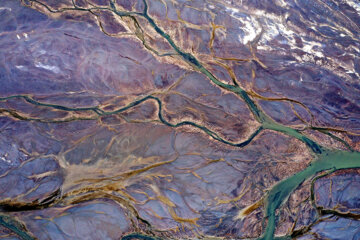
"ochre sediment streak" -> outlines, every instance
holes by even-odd
[[[242,219],[244,218],[260,207],[264,204],[264,199],[262,199],[253,204],[244,208],[241,210],[239,212],[235,218],[235,220]]]
[[[63,141],[61,147],[54,145],[53,151],[60,157],[65,176],[63,192],[43,201],[32,201],[31,194],[42,188],[34,187],[18,195],[20,200],[12,203],[7,200],[3,202],[4,210],[15,211],[16,207],[34,209],[51,207],[57,204],[77,204],[95,199],[112,199],[130,211],[131,215],[145,223],[155,215],[154,222],[165,229],[179,229],[178,236],[197,237],[198,232],[205,231],[204,235],[226,236],[230,231],[233,237],[242,234],[240,227],[247,226],[259,229],[252,217],[259,218],[252,213],[261,206],[265,207],[264,214],[266,229],[255,232],[251,237],[273,240],[277,226],[277,212],[301,183],[322,171],[355,168],[360,168],[360,154],[341,137],[330,133],[335,132],[352,138],[359,135],[351,130],[332,127],[327,123],[315,128],[316,123],[322,116],[312,104],[280,93],[268,86],[272,81],[269,71],[279,75],[279,86],[294,75],[282,77],[283,72],[274,68],[273,64],[281,55],[272,58],[262,52],[258,46],[266,33],[265,25],[281,25],[284,19],[270,18],[260,21],[264,13],[249,14],[244,10],[239,10],[226,3],[221,10],[221,2],[212,1],[202,7],[185,5],[179,10],[177,1],[148,1],[130,2],[126,5],[113,1],[106,4],[74,1],[60,4],[54,3],[48,5],[42,1],[30,0],[30,7],[58,18],[71,17],[78,21],[96,22],[102,32],[113,39],[102,38],[94,34],[90,48],[94,48],[91,59],[81,65],[79,75],[87,77],[89,92],[93,93],[105,91],[112,92],[113,96],[131,94],[135,97],[129,102],[120,98],[104,99],[99,98],[83,107],[70,107],[84,104],[78,99],[68,102],[57,99],[46,98],[41,101],[27,95],[14,95],[0,98],[1,106],[0,113],[15,122],[30,122],[28,126],[43,130],[41,136],[54,135]],[[235,43],[228,25],[211,10],[217,8],[226,13],[230,19],[240,19],[243,35],[232,48],[235,53],[227,51],[227,44],[220,45],[229,39]],[[344,106],[344,122],[351,115],[348,111],[357,111],[356,105],[334,93],[325,93],[324,102],[328,101],[326,113],[336,108],[334,98],[339,97]],[[296,59],[304,57],[310,58],[304,51],[312,51],[315,45],[308,40],[291,38],[272,40],[280,46],[295,39],[297,51],[304,50]],[[283,107],[282,102],[289,103],[299,125],[283,123],[276,110]],[[89,128],[88,132],[75,125],[69,131],[75,136],[69,143],[54,126],[65,128],[81,120]],[[293,149],[287,145],[290,138],[304,150],[311,152],[312,162],[292,155]],[[335,150],[317,137],[310,137],[313,132],[318,132],[345,146],[347,150]],[[329,213],[346,218],[358,219],[356,214],[329,208],[318,208],[321,214]],[[122,34],[109,34],[106,28],[110,22],[104,21],[102,17],[112,19],[113,23],[125,26]],[[44,61],[34,63],[39,68],[60,74],[57,68]],[[31,145],[26,152],[41,157],[46,153],[37,154],[30,150],[42,151],[44,147]],[[307,70],[302,70],[299,81],[308,81]],[[30,175],[46,179],[52,175],[45,172]],[[98,39],[103,40],[107,50],[98,50]],[[34,117],[28,112],[30,108],[44,115]],[[238,210],[238,202],[254,203]],[[115,54],[121,44],[125,46],[116,58],[111,54]],[[137,51],[139,45],[144,47],[133,56],[126,50]],[[246,28],[250,28],[255,36],[246,36]],[[135,132],[133,125],[143,126],[142,131]],[[206,197],[192,198],[197,192],[203,193]],[[186,190],[182,183],[186,181],[193,183]],[[15,152],[15,146],[4,146],[10,152]],[[291,176],[285,174],[294,169],[299,172]],[[289,32],[279,28],[279,37]],[[264,140],[268,134],[274,134],[272,140]],[[82,35],[74,38],[78,41],[89,36]],[[156,70],[161,64],[167,64],[167,68]],[[255,124],[243,125],[250,118]],[[173,96],[179,97],[184,102],[174,101]],[[171,78],[161,72],[173,72]],[[273,149],[268,153],[263,151],[262,147]],[[204,139],[196,132],[202,132],[208,139]],[[176,106],[182,111],[180,115],[174,110]],[[208,118],[205,109],[210,113],[217,112]],[[29,156],[19,154],[21,161]],[[247,187],[249,177],[255,180]],[[204,41],[199,40],[198,36],[207,36]],[[6,162],[9,156],[5,155],[0,157]],[[322,36],[330,31],[319,30]],[[22,106],[21,102],[28,104],[28,110]],[[293,169],[285,170],[286,166],[294,165]],[[264,83],[258,80],[262,78],[269,78]],[[250,77],[252,88],[247,88]],[[82,48],[77,55],[84,56]],[[27,66],[16,65],[19,70]],[[67,117],[57,117],[61,112]],[[99,130],[91,134],[91,128]],[[267,107],[276,109],[266,112]],[[115,135],[109,138],[108,131]],[[83,67],[89,63],[89,70]],[[65,72],[61,79],[67,79]],[[139,135],[143,138],[130,138]],[[232,176],[239,176],[235,181]],[[193,136],[200,137],[194,141]],[[267,40],[268,45],[274,44]]]

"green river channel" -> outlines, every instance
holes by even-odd
[[[220,81],[197,60],[196,57],[181,50],[175,43],[168,34],[163,31],[148,14],[148,7],[147,2],[143,0],[145,6],[143,12],[124,12],[118,11],[113,3],[107,9],[122,17],[142,17],[152,26],[154,30],[166,40],[177,54],[184,61],[190,65],[196,70],[204,74],[216,85],[239,96],[245,102],[255,118],[261,125],[246,141],[239,143],[233,143],[219,137],[216,133],[205,127],[189,121],[184,121],[176,124],[172,124],[164,119],[162,113],[162,105],[161,100],[153,96],[147,96],[139,100],[137,100],[118,110],[109,112],[104,111],[97,107],[81,108],[72,108],[58,105],[42,103],[24,95],[19,95],[1,98],[0,101],[16,98],[22,99],[34,105],[42,106],[67,111],[94,111],[99,117],[119,113],[148,100],[154,100],[158,103],[159,109],[158,115],[159,119],[162,123],[171,127],[179,127],[185,125],[190,125],[203,131],[214,139],[229,145],[237,147],[243,147],[249,144],[255,136],[259,134],[262,130],[267,129],[279,132],[295,138],[306,144],[313,154],[313,159],[307,168],[281,181],[274,185],[265,198],[265,215],[267,220],[265,232],[259,239],[269,240],[275,239],[274,235],[277,222],[277,217],[276,212],[289,196],[300,184],[314,176],[320,172],[328,170],[336,170],[354,168],[360,168],[360,152],[328,149],[304,135],[297,130],[277,123],[264,113],[261,109],[249,96],[246,91],[236,84],[230,85]],[[34,239],[26,231],[13,220],[4,216],[0,216],[0,224],[16,233],[23,239]],[[123,237],[123,239],[159,239],[139,234],[133,234]],[[32,118],[23,120],[38,121],[43,120]],[[277,239],[292,239],[288,235]],[[74,10],[85,10],[80,8],[73,9]],[[71,119],[74,120],[83,120],[81,119]]]

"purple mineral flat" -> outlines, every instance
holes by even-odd
[[[82,0],[1,0],[0,5],[0,239],[45,240],[113,240],[208,239],[300,239],[360,240],[360,2],[356,0]]]

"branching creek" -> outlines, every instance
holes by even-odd
[[[265,221],[266,227],[262,236],[258,239],[270,240],[274,238],[278,217],[276,212],[294,190],[302,183],[306,180],[310,179],[320,172],[329,171],[333,172],[341,169],[360,168],[360,152],[349,150],[348,151],[331,149],[326,147],[306,136],[300,131],[278,123],[264,113],[260,106],[249,96],[251,95],[235,82],[233,85],[222,82],[209,71],[202,64],[195,56],[180,49],[168,34],[158,26],[154,20],[148,13],[148,5],[146,0],[143,0],[144,6],[143,12],[132,12],[120,11],[116,9],[115,4],[111,1],[110,7],[104,8],[85,9],[79,7],[73,2],[74,8],[65,8],[60,11],[91,11],[97,9],[107,10],[112,12],[121,17],[130,17],[136,20],[137,17],[145,19],[157,33],[167,41],[178,56],[195,70],[205,75],[212,83],[226,91],[234,93],[245,102],[248,108],[256,120],[260,125],[255,132],[253,132],[247,140],[239,143],[234,143],[220,137],[217,133],[206,127],[190,121],[183,121],[175,124],[171,123],[165,119],[162,113],[162,103],[160,99],[151,95],[146,96],[131,103],[126,106],[114,111],[105,111],[96,106],[83,108],[75,108],[41,102],[32,97],[25,95],[17,95],[0,98],[0,101],[6,101],[12,99],[23,100],[33,105],[65,111],[88,112],[93,112],[98,117],[121,113],[146,101],[155,101],[158,106],[158,118],[160,122],[170,127],[176,128],[187,125],[197,128],[221,143],[241,148],[247,145],[263,130],[272,130],[295,138],[303,142],[309,149],[312,153],[313,158],[310,164],[303,170],[281,181],[274,185],[265,197]],[[20,226],[4,216],[0,217],[0,224],[14,232],[23,239],[34,239],[31,235],[24,231],[22,226]],[[50,120],[25,117],[11,110],[1,109],[2,114],[6,113],[17,119],[29,121],[52,122],[60,122],[57,120]],[[152,237],[139,234],[131,234],[121,239],[158,239]],[[56,12],[44,4],[35,0],[30,0],[30,2],[38,4],[45,8],[51,12]],[[63,121],[74,121],[87,119],[77,118],[71,118]],[[276,239],[291,239],[291,236],[285,236]]]

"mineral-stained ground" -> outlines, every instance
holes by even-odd
[[[123,239],[330,239],[360,240],[360,3],[356,0],[50,0],[0,0],[0,239],[88,239],[92,240]]]

